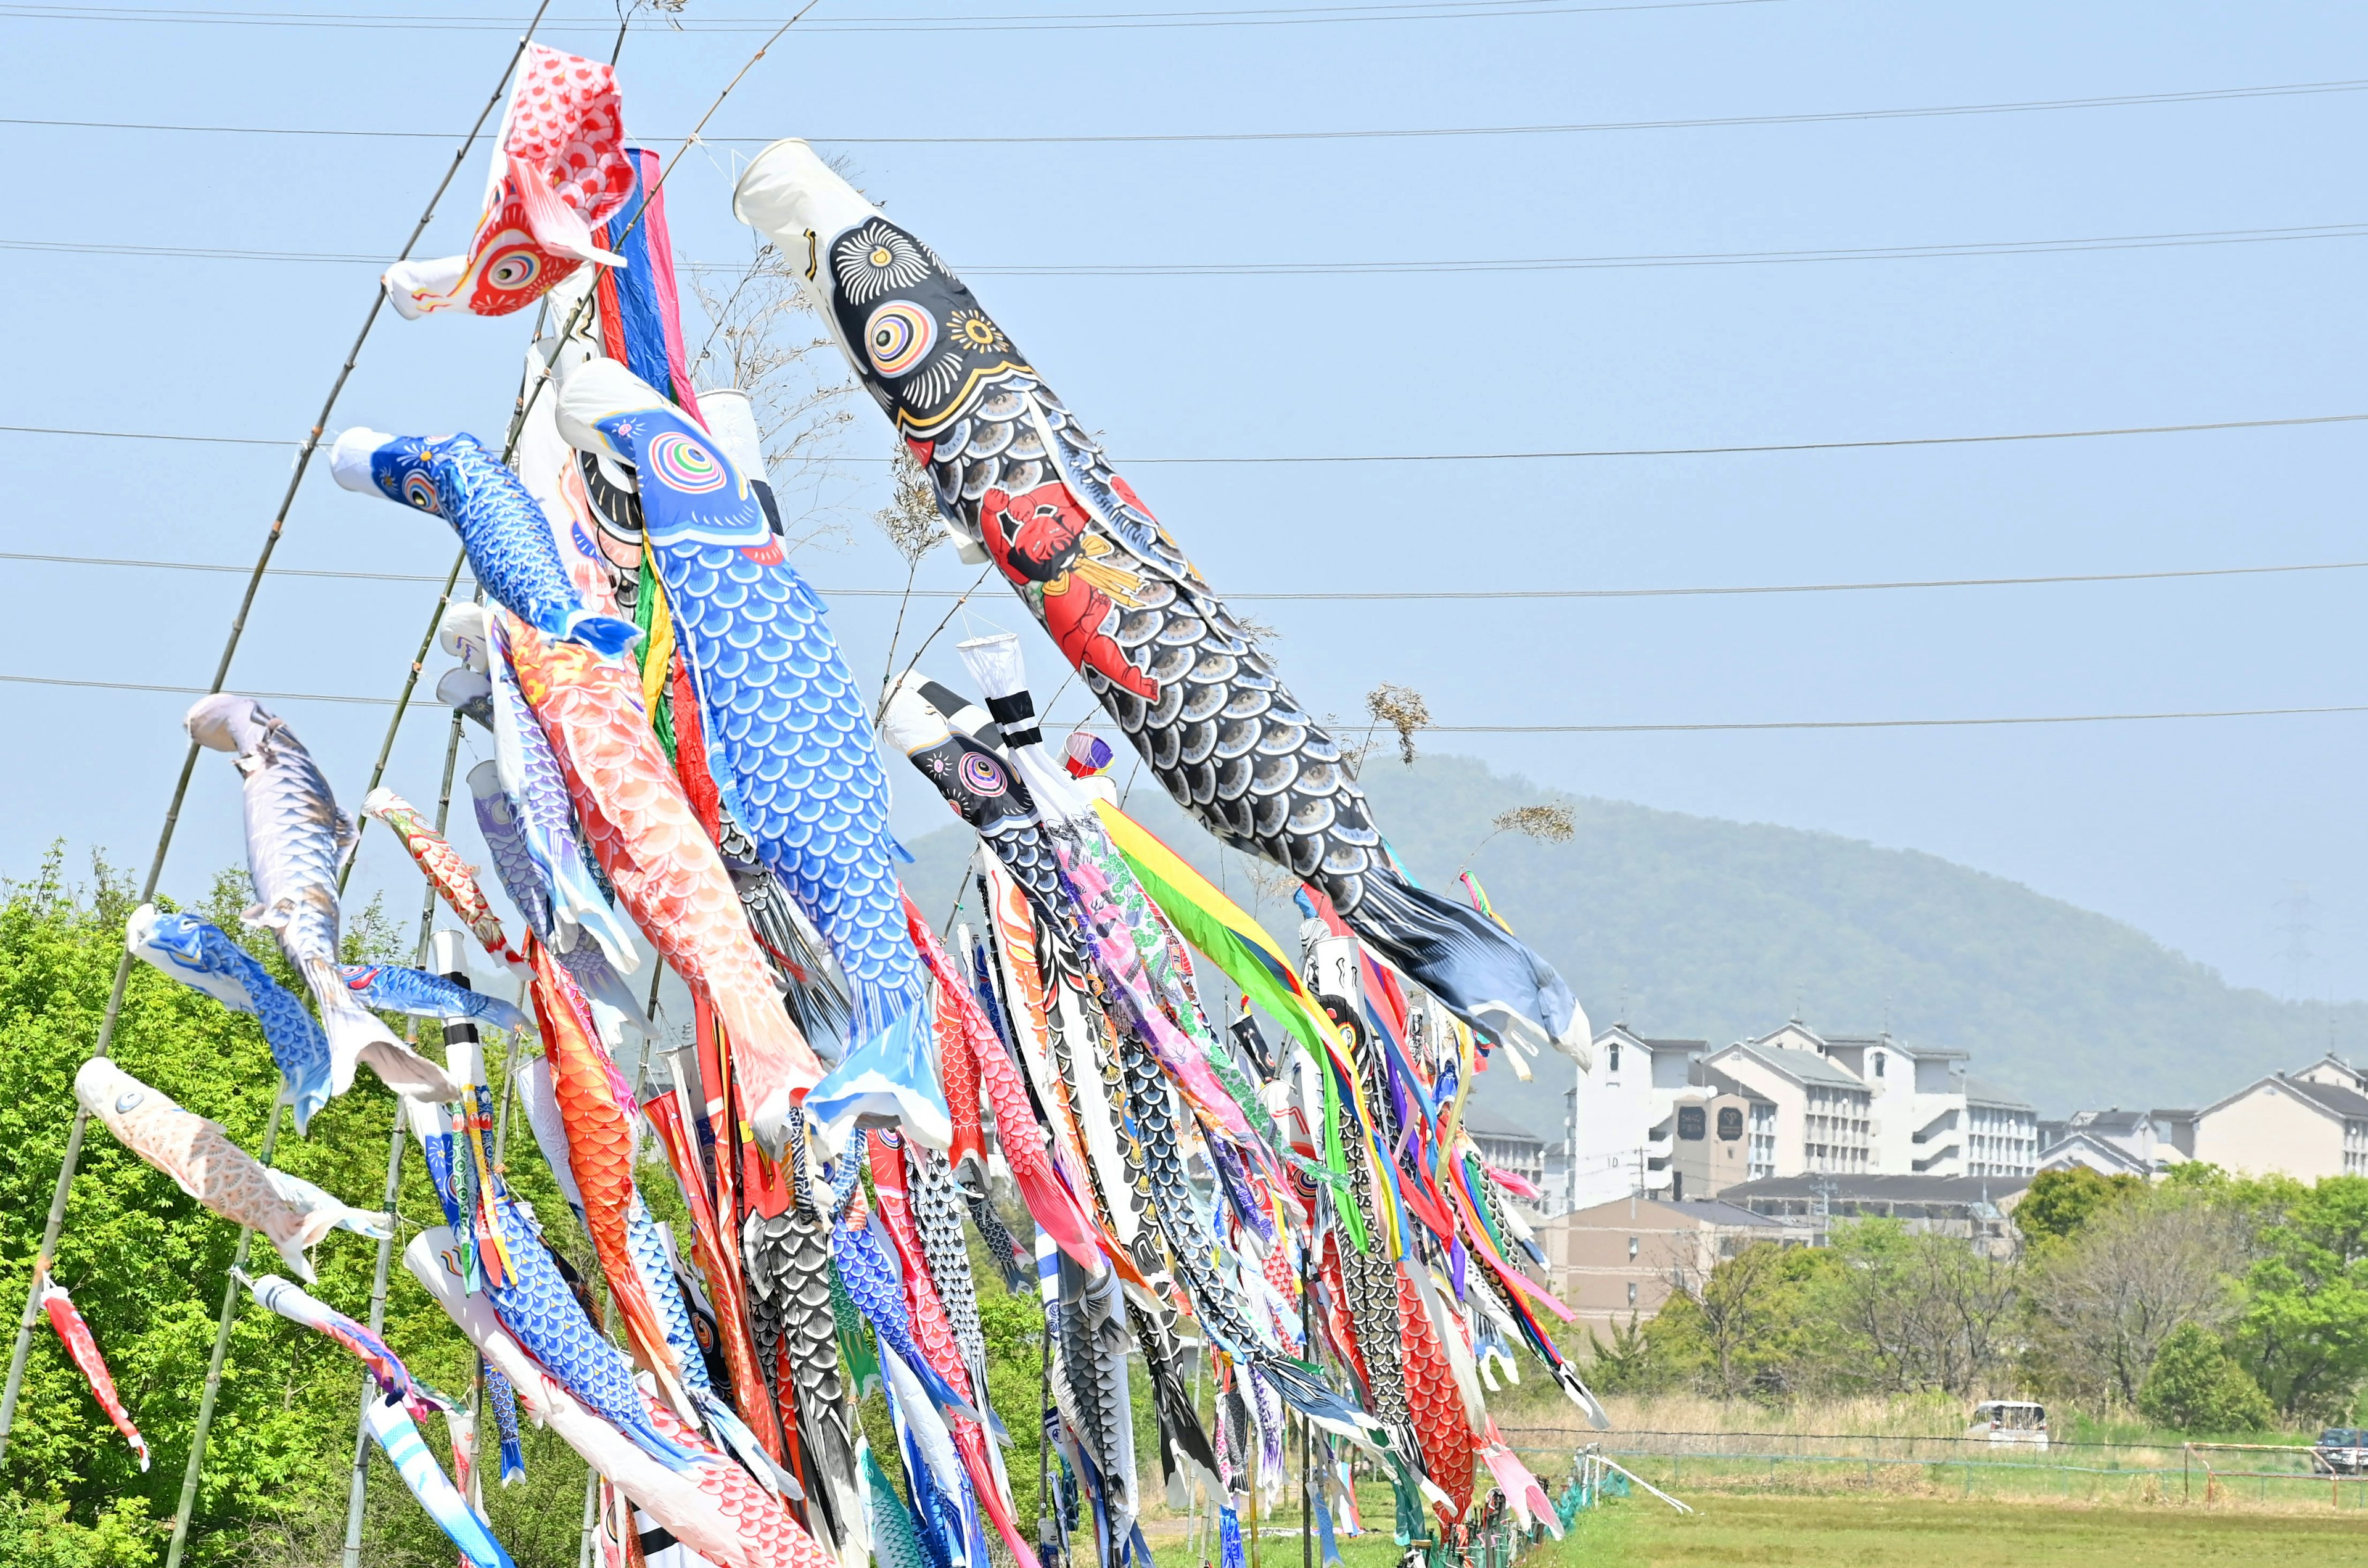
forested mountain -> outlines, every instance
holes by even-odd
[[[1839,1034],[1889,1028],[1910,1042],[1967,1049],[1975,1074],[2021,1093],[2047,1115],[2114,1103],[2126,1108],[2206,1104],[2265,1071],[2302,1065],[2327,1050],[2329,1011],[2239,988],[2128,925],[1931,855],[1786,827],[1716,820],[1549,790],[1463,757],[1427,757],[1409,768],[1376,754],[1363,779],[1395,849],[1428,885],[1449,886],[1467,858],[1497,909],[1563,971],[1599,1029],[1622,1017],[1639,1032],[1725,1041],[1768,1032],[1799,1007],[1810,1027]],[[1224,851],[1147,783],[1133,790],[1129,808],[1248,907],[1257,892],[1244,857]],[[919,842],[913,887],[933,915],[948,909],[973,835],[956,825]],[[1560,1128],[1562,1074],[1552,1094],[1514,1094],[1509,1074],[1487,1074],[1486,1104],[1548,1136]],[[1490,828],[1507,808],[1552,800],[1567,805],[1577,824],[1570,842],[1553,846]],[[1287,949],[1295,949],[1296,915],[1271,895],[1256,911]],[[2335,1039],[2360,1039],[2368,1007],[2351,1003],[2336,1008]]]

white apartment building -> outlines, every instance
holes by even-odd
[[[1712,1051],[1704,1040],[1646,1038],[1618,1023],[1595,1037],[1592,1063],[1577,1072],[1567,1123],[1573,1136],[1557,1153],[1553,1209],[1580,1209],[1630,1193],[1688,1199],[1712,1198],[1732,1181],[1819,1174],[2029,1177],[2040,1166],[2041,1131],[2035,1109],[2018,1096],[1967,1075],[1965,1051],[1911,1045],[1887,1034],[1823,1036],[1795,1018],[1767,1036]]]
[[[1738,1042],[1711,1055],[1706,1064],[1774,1103],[1774,1175],[1779,1177],[1811,1173],[1864,1175],[1873,1168],[1873,1093],[1853,1073],[1818,1051],[1773,1042],[1808,1034],[1795,1024],[1757,1041]]]
[[[1966,1137],[1962,1172],[1940,1172],[1979,1176],[2031,1176],[2038,1171],[2040,1148],[2036,1110],[2029,1102],[1997,1085],[1968,1076],[1964,1080]]]
[[[1659,1194],[1669,1188],[1675,1100],[1691,1087],[1692,1067],[1709,1052],[1706,1040],[1646,1039],[1616,1023],[1595,1036],[1590,1062],[1577,1067],[1573,1150],[1563,1202],[1567,1209],[1582,1209],[1634,1193]]]

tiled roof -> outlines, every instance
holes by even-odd
[[[2012,1092],[1986,1080],[1968,1076],[1965,1081],[1965,1093],[1969,1104],[1979,1104],[2016,1109],[2031,1110],[2036,1108]]]
[[[1759,1062],[1801,1082],[1823,1084],[1863,1090],[1867,1087],[1862,1081],[1838,1064],[1814,1052],[1766,1046],[1756,1042],[1742,1042],[1729,1049],[1745,1051]]]

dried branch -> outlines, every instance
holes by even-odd
[[[1366,695],[1366,707],[1377,724],[1386,723],[1395,730],[1398,737],[1402,764],[1410,767],[1417,756],[1414,736],[1430,723],[1430,714],[1423,696],[1412,688],[1383,682]]]

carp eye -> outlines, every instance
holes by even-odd
[[[695,439],[678,432],[663,432],[649,442],[644,467],[674,490],[688,494],[701,494],[722,488],[727,483],[728,473],[713,454]]]
[[[871,314],[864,331],[865,348],[876,370],[883,377],[892,379],[903,376],[918,365],[934,347],[937,336],[936,321],[925,308],[909,301],[894,300],[881,305]]]
[[[434,484],[424,472],[415,472],[406,476],[403,482],[404,500],[417,508],[431,513],[439,512],[438,498]]]
[[[514,291],[530,288],[542,270],[540,257],[530,250],[520,249],[500,256],[488,266],[484,274],[488,286],[507,291]]]

